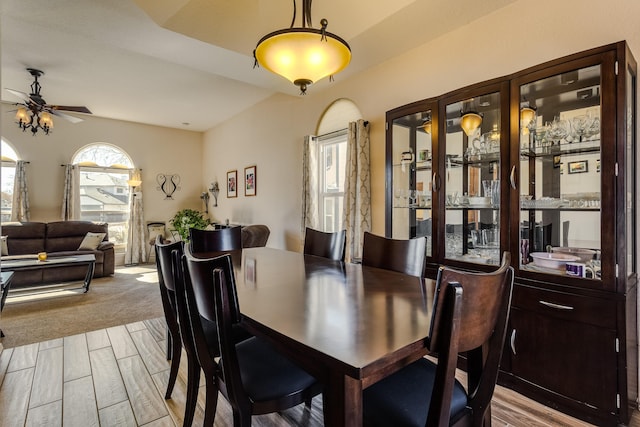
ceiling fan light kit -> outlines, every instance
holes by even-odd
[[[328,22],[325,18],[321,20],[321,29],[311,28],[311,0],[303,0],[302,27],[293,27],[296,16],[296,2],[293,0],[294,9],[292,23],[290,28],[276,31],[266,35],[258,42],[254,54],[254,66],[259,65],[274,73],[282,76],[290,81],[300,88],[301,94],[305,94],[308,86],[328,76],[332,76],[345,68],[350,63],[351,51],[348,43],[338,36],[326,31]]]
[[[28,96],[26,93],[11,89],[5,89],[10,93],[23,99],[23,103],[17,103],[18,107],[15,118],[17,124],[22,131],[30,130],[34,136],[41,129],[47,136],[54,126],[52,115],[64,118],[73,123],[81,122],[82,119],[62,113],[61,111],[69,111],[90,114],[92,113],[87,107],[81,106],[74,107],[70,106],[60,106],[47,104],[40,94],[41,86],[38,80],[44,73],[40,70],[32,68],[27,68],[27,71],[33,76],[34,80],[31,86],[31,92]]]

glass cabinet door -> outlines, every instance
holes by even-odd
[[[501,86],[496,86],[494,91],[473,97],[444,102],[444,153],[440,179],[443,185],[440,192],[444,198],[444,260],[462,261],[470,263],[496,265],[500,262],[503,235],[507,237],[507,226],[501,223],[507,219],[503,213],[508,212],[508,201],[503,199],[502,168],[504,153],[509,151],[502,148],[508,137],[506,130],[508,125],[508,109],[503,108],[507,91],[501,91]]]
[[[605,164],[602,150],[603,142],[610,138],[612,161],[615,155],[615,133],[605,134],[603,130],[602,63],[597,63],[527,82],[519,82],[516,87],[520,114],[519,139],[519,246],[520,271],[533,272],[602,280],[601,246],[603,194],[603,175],[613,174],[612,162]],[[612,204],[615,196],[611,195]]]
[[[425,104],[419,112],[406,113],[400,112],[394,117],[388,117],[389,128],[387,132],[391,143],[387,144],[387,161],[391,160],[391,167],[387,169],[391,176],[387,175],[387,207],[392,206],[387,211],[387,219],[386,232],[387,236],[396,239],[406,239],[425,236],[427,240],[427,257],[433,256],[432,236],[433,232],[432,197],[432,179],[433,173],[432,162],[434,150],[434,140],[433,133],[438,125],[433,124],[435,111]]]

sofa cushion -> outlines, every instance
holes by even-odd
[[[51,222],[47,224],[46,237],[46,252],[74,251],[77,250],[88,232],[99,233],[105,233],[104,240],[108,240],[108,225],[105,223],[96,223],[85,221],[60,221],[56,222]]]
[[[85,250],[93,251],[97,249],[101,241],[105,238],[106,233],[98,233],[88,232],[85,236],[78,248],[78,250],[87,251]]]
[[[8,236],[7,243],[9,255],[38,254],[36,253],[45,251],[45,238],[46,224],[41,222],[2,222],[2,235]]]

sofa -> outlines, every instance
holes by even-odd
[[[96,260],[95,264],[94,277],[101,277],[113,275],[115,270],[115,251],[114,244],[108,241],[108,224],[85,221],[59,221],[55,222],[9,222],[0,224],[0,232],[7,245],[2,249],[8,253],[3,254],[1,260],[29,257],[36,257],[39,252],[46,252],[48,257],[59,257],[86,254],[93,254]],[[84,280],[87,270],[87,266],[79,266],[15,271],[11,286],[16,289],[50,283],[58,283],[68,281]],[[79,249],[88,233],[105,233],[103,240],[97,243],[97,249]]]

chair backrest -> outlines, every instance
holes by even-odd
[[[185,293],[184,275],[182,266],[183,246],[183,242],[179,241],[172,243],[164,243],[162,236],[157,236],[155,248],[156,252],[156,259],[159,281],[161,285],[171,290],[169,300],[178,324],[180,339],[185,350],[189,358],[196,357],[196,352],[190,318]],[[164,306],[165,302],[165,298],[161,296]]]
[[[458,354],[466,352],[467,359],[468,379],[469,413],[477,420],[481,420],[490,404],[497,378],[505,337],[510,308],[514,274],[510,262],[510,253],[504,252],[500,267],[496,271],[488,273],[476,273],[459,271],[445,267],[440,267],[437,278],[436,291],[428,344],[429,350],[438,354],[438,364],[427,425],[436,420],[449,420],[449,415]]]
[[[233,337],[233,325],[239,323],[240,319],[236,316],[237,304],[237,293],[232,268],[230,255],[225,255],[228,261],[213,271],[213,288],[218,337],[220,348],[222,375],[227,398],[236,405],[240,402],[246,402],[248,398],[243,386],[235,343]]]
[[[168,243],[164,243],[163,235],[157,235],[155,242],[156,262],[159,281],[160,285],[175,293],[175,286],[171,254],[172,250],[178,250],[182,253],[182,242]]]
[[[305,237],[303,253],[305,254],[318,256],[337,261],[344,261],[346,240],[346,230],[331,233],[317,230],[307,227],[305,231]]]
[[[200,230],[191,228],[189,231],[190,235],[190,248],[192,253],[213,252],[240,250],[242,249],[242,242],[241,227],[236,226],[211,230]]]
[[[368,232],[364,232],[362,260],[363,265],[401,272],[410,275],[420,277],[424,277],[424,273],[426,258],[426,237],[421,237],[405,240],[391,239],[375,235]]]
[[[242,248],[258,247],[262,247],[266,246],[270,233],[270,229],[266,225],[256,224],[243,226],[241,231],[242,237]]]
[[[233,264],[231,256],[227,254],[213,258],[196,258],[188,246],[184,248],[185,272],[189,280],[187,280],[189,286],[192,290],[197,313],[208,321],[215,322],[216,318],[214,304],[214,291],[213,270],[220,267],[229,276],[224,279],[233,284],[235,290],[235,277],[233,273]],[[234,292],[232,308],[234,320],[240,321],[240,314],[237,297]]]

